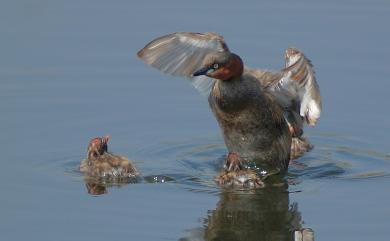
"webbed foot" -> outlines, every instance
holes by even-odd
[[[232,152],[228,154],[225,161],[224,169],[229,172],[233,171],[237,171],[245,169],[244,168],[245,160],[244,160],[236,153]]]

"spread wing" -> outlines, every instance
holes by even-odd
[[[281,72],[281,77],[268,83],[266,87],[276,96],[278,101],[288,110],[298,113],[309,125],[315,125],[320,116],[322,108],[322,102],[319,87],[315,77],[315,73],[312,65],[309,59],[308,60],[302,52],[295,48],[287,48],[285,55],[285,67]]]
[[[196,88],[202,92],[208,92],[211,88],[215,80],[204,76],[193,77],[192,74],[201,68],[206,55],[212,52],[224,52],[229,50],[222,37],[214,33],[200,33],[180,32],[163,36],[156,39],[147,44],[145,47],[138,52],[138,56],[148,64],[158,69],[163,72],[177,76],[183,76],[188,77]]]

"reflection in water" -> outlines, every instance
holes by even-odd
[[[107,192],[107,190],[105,186],[103,185],[91,182],[86,182],[85,186],[86,186],[88,194],[95,195],[99,195],[106,194]]]
[[[87,176],[84,178],[85,186],[87,190],[88,194],[95,195],[100,195],[108,193],[108,189],[113,188],[120,188],[125,186],[129,184],[134,184],[142,182],[153,183],[162,183],[176,181],[174,178],[168,176],[162,175],[151,175],[140,178],[142,177],[136,176],[138,177],[117,178],[115,179],[99,178]]]
[[[108,189],[114,187],[119,188],[127,185],[132,183],[136,183],[139,182],[139,179],[134,177],[135,178],[122,178],[114,181],[111,179],[89,177],[88,176],[84,178],[85,184],[86,190],[87,188],[87,193],[91,195],[100,195],[108,193]]]
[[[209,212],[206,219],[204,228],[201,230],[191,230],[190,237],[181,239],[181,241],[192,240],[226,240],[287,240],[295,241],[302,240],[307,241],[314,240],[314,232],[310,229],[302,229],[302,218],[296,202],[290,205],[289,198],[289,194],[287,185],[278,185],[250,191],[246,190],[223,190],[220,194],[220,199],[215,210]]]

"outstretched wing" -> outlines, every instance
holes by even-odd
[[[212,52],[224,52],[229,50],[222,37],[214,33],[201,33],[179,32],[160,37],[152,41],[138,52],[138,56],[148,64],[166,73],[178,76],[183,76],[188,77],[196,88],[202,92],[207,92],[213,84],[215,80],[212,79],[205,76],[193,77],[192,74],[201,68],[206,55]]]
[[[302,52],[295,48],[288,48],[285,53],[285,67],[281,72],[281,77],[268,83],[266,87],[272,93],[276,96],[277,99],[286,110],[292,111],[297,113],[310,125],[315,125],[320,116],[322,108],[322,102],[319,88],[311,62],[305,56]]]

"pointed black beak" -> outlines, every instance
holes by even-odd
[[[206,75],[209,70],[209,67],[204,67],[198,70],[194,73],[193,72],[193,76],[197,76]]]

